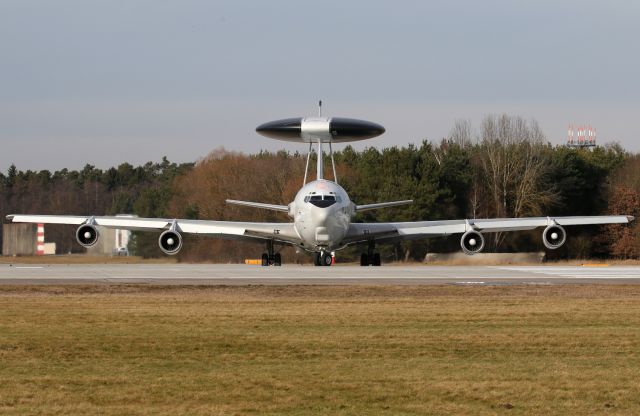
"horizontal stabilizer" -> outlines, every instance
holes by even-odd
[[[236,205],[246,206],[251,207],[264,209],[277,211],[284,212],[288,212],[289,210],[288,206],[284,205],[280,205],[261,203],[245,201],[233,200],[227,199],[225,203]]]
[[[413,203],[413,200],[403,200],[401,201],[394,201],[388,202],[378,203],[363,205],[356,205],[356,211],[363,211],[376,209],[396,206],[405,205]]]

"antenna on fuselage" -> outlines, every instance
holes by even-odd
[[[303,186],[306,185],[307,179],[308,170],[309,166],[310,159],[312,152],[312,148],[313,142],[311,141],[309,141],[309,148],[307,156],[306,164],[305,168],[305,172],[303,182]]]
[[[322,139],[318,138],[317,164],[316,180],[323,179],[323,172],[324,174],[323,166]],[[309,140],[309,149],[306,162],[304,179],[303,180],[303,187],[306,183],[310,159],[312,153],[313,145],[313,140]],[[322,118],[322,100],[318,100],[318,118]]]
[[[317,180],[324,179],[324,165],[322,145],[323,143],[323,138],[318,137],[317,147],[318,145],[317,154],[317,173],[316,178]],[[338,183],[334,158],[332,148],[332,139],[331,136],[328,140],[329,148],[329,152],[332,164],[333,174],[335,183]],[[319,100],[318,104],[319,118],[322,118],[322,100]],[[306,184],[306,170],[308,167],[308,158],[307,161],[307,167],[305,170],[305,177],[304,181]],[[310,151],[311,149],[311,142],[310,144]]]
[[[334,180],[335,183],[338,184],[338,180],[336,171],[336,167],[335,163],[334,158],[332,147],[332,143],[330,140],[329,143],[330,155],[331,159],[333,172]]]
[[[322,139],[318,138],[318,142],[317,179],[323,179],[323,175],[324,171],[323,166],[323,160],[322,153],[323,155],[322,146]],[[332,141],[331,137],[328,141],[329,145],[329,151],[331,159],[334,179],[334,183],[338,183],[334,158],[332,148]],[[318,104],[319,112],[319,117],[322,118],[322,100],[319,100]],[[305,171],[305,184],[306,182],[306,169]],[[308,168],[308,161],[307,166]],[[311,151],[311,145],[310,148]]]
[[[333,143],[341,143],[369,139],[383,134],[386,130],[381,125],[364,120],[336,117],[322,117],[322,100],[318,100],[318,111],[319,117],[300,117],[277,120],[261,124],[256,128],[256,132],[267,137],[287,141],[309,143],[309,150],[307,157],[303,181],[306,185],[313,146],[317,142],[317,179],[323,179],[324,172],[322,147],[323,143],[329,143],[329,154],[332,164],[334,180],[337,182],[336,166],[332,148]]]

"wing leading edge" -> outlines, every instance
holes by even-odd
[[[175,230],[187,234],[197,234],[232,239],[273,240],[285,243],[298,244],[302,241],[295,231],[292,223],[259,223],[177,219],[95,216],[69,216],[47,215],[16,215],[7,215],[8,220],[17,223],[34,223],[80,225],[88,223],[99,226],[137,231],[160,231],[167,230],[175,225]]]
[[[634,220],[633,216],[575,216],[571,217],[540,217],[520,218],[455,220],[385,223],[352,223],[343,242],[347,244],[371,240],[379,241],[390,240],[404,240],[425,238],[455,234],[460,234],[473,230],[483,233],[496,232],[530,230],[540,227],[544,227],[556,224],[561,226],[615,224],[625,224]]]

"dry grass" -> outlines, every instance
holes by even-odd
[[[472,287],[446,286],[404,287],[175,287],[118,285],[110,286],[0,286],[0,415],[90,414],[119,415],[172,414],[394,414],[639,414],[640,406],[640,286],[606,285]]]

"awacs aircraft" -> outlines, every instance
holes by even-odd
[[[332,264],[331,252],[358,243],[366,245],[366,252],[361,254],[361,266],[380,266],[380,254],[375,250],[376,244],[457,234],[461,235],[460,244],[463,252],[469,255],[481,252],[485,244],[484,233],[526,230],[545,227],[542,233],[543,244],[550,249],[557,249],[566,242],[565,226],[593,224],[623,224],[634,220],[629,216],[591,216],[484,219],[466,219],[434,221],[379,223],[353,223],[352,219],[358,212],[412,203],[408,200],[359,205],[351,201],[346,191],[337,182],[331,144],[356,141],[377,137],[386,131],[383,127],[373,122],[338,117],[328,118],[319,116],[291,118],[269,122],[258,126],[256,131],[265,137],[300,143],[309,143],[309,149],[303,186],[289,205],[230,200],[226,203],[284,212],[294,221],[286,223],[237,222],[162,218],[143,218],[95,216],[31,215],[16,214],[7,216],[10,221],[24,223],[70,224],[78,226],[76,234],[78,243],[85,247],[93,246],[99,238],[97,226],[132,230],[161,232],[159,239],[160,250],[169,255],[176,255],[183,245],[182,234],[198,234],[227,239],[251,240],[266,243],[266,251],[262,256],[262,266],[281,265],[281,256],[275,246],[290,245],[314,253],[316,266],[328,266]],[[324,179],[323,147],[328,144],[335,181]],[[306,183],[313,143],[317,145],[317,165],[316,180]]]

